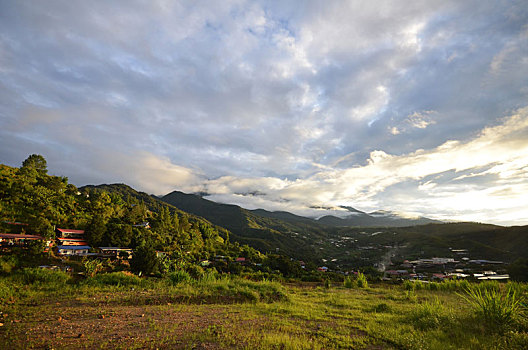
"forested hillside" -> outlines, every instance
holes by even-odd
[[[55,228],[84,229],[87,242],[93,247],[105,246],[128,247],[137,250],[162,251],[167,253],[168,260],[176,262],[180,265],[210,258],[216,255],[242,256],[258,260],[260,254],[252,248],[230,242],[228,231],[196,216],[185,213],[144,193],[139,193],[125,185],[113,185],[110,192],[104,190],[104,186],[100,188],[89,186],[79,189],[69,183],[67,178],[47,174],[46,160],[40,155],[30,155],[19,169],[0,164],[0,210],[1,232],[6,233],[25,233],[39,235],[48,239],[55,239]],[[15,221],[24,225],[14,225]]]
[[[330,233],[336,229],[323,226],[310,219],[283,212],[274,213],[263,210],[248,210],[235,205],[222,204],[210,201],[193,194],[186,194],[178,191],[174,191],[160,198],[165,202],[169,203],[185,211],[205,218],[216,224],[229,229],[232,234],[233,240],[250,245],[264,252],[280,252],[298,259],[313,260],[319,259],[322,255],[320,249],[314,243],[328,238]]]

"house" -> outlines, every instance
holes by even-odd
[[[120,258],[128,260],[132,258],[133,250],[129,248],[115,247],[98,247],[101,252],[101,256],[104,257],[116,259]]]
[[[324,266],[320,266],[322,267],[318,267],[317,270],[321,272],[326,272],[328,271],[328,267]]]
[[[67,246],[63,245],[57,247],[59,256],[60,255],[66,255],[85,256],[90,255],[89,251],[91,247],[87,246]]]
[[[393,280],[398,279],[409,278],[409,274],[408,270],[387,270],[384,272],[384,276],[383,279],[386,280]]]
[[[449,276],[441,273],[435,273],[433,274],[431,279],[434,280],[444,281],[444,280],[449,278]]]
[[[149,229],[150,227],[149,222],[142,222],[142,223],[131,225],[134,227],[139,227]]]
[[[235,259],[235,262],[238,263],[244,264],[246,262],[246,258],[242,257],[239,257]]]
[[[17,246],[23,246],[30,241],[40,240],[44,239],[40,236],[35,235],[19,234],[1,233],[0,236],[0,246],[4,247]]]
[[[63,245],[68,246],[72,245],[73,246],[79,246],[88,245],[88,244],[84,239],[78,238],[64,238],[60,237],[58,238],[57,239],[57,245]]]
[[[494,274],[496,275],[488,275],[480,277],[478,277],[478,280],[504,280],[509,279],[509,275],[508,274],[500,275]]]
[[[58,228],[56,229],[57,233],[57,237],[66,238],[74,238],[83,239],[85,231],[84,230],[68,229],[64,229]]]

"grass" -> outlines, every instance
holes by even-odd
[[[526,316],[526,301],[518,290],[518,287],[509,287],[504,290],[500,288],[484,288],[478,285],[468,285],[465,291],[467,293],[462,296],[473,308],[479,318],[483,320],[488,328],[493,331],[503,332],[511,328],[516,324],[522,321]]]
[[[509,325],[504,332],[492,333],[483,323],[473,304],[462,297],[456,286],[441,287],[434,290],[411,288],[407,285],[370,284],[368,288],[348,288],[344,285],[326,286],[322,283],[296,283],[285,285],[265,280],[258,282],[206,273],[197,279],[173,275],[163,279],[147,279],[121,273],[100,275],[78,282],[71,280],[57,282],[61,277],[52,277],[33,272],[25,272],[21,276],[0,277],[0,323],[5,324],[0,329],[0,344],[10,344],[9,348],[167,348],[183,349],[198,348],[227,349],[456,349],[528,349],[527,329],[521,319]],[[472,284],[484,294],[488,291],[500,291],[504,297],[508,290],[514,290],[518,301],[527,291],[526,284]],[[27,284],[22,276],[32,276],[33,283]]]

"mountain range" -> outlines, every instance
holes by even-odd
[[[132,196],[141,200],[149,207],[156,208],[165,205],[205,219],[213,224],[229,230],[231,241],[249,245],[263,252],[284,254],[296,259],[321,263],[338,268],[345,268],[353,266],[371,266],[389,253],[396,259],[442,256],[454,256],[450,249],[465,249],[470,259],[491,259],[507,261],[528,257],[528,226],[514,227],[506,227],[477,223],[443,223],[425,218],[407,218],[392,212],[382,211],[366,213],[350,207],[344,207],[350,214],[342,218],[327,216],[317,219],[300,216],[285,211],[249,210],[236,205],[218,203],[206,199],[199,195],[174,191],[164,196],[159,197],[136,191],[126,185],[110,185],[88,186],[92,188],[117,193],[121,196]]]

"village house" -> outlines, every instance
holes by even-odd
[[[57,238],[57,245],[72,246],[79,246],[88,245],[88,244],[84,239],[78,238],[64,238],[61,237]]]
[[[124,259],[128,260],[131,259],[133,254],[133,250],[129,248],[115,247],[98,247],[101,252],[100,256],[105,257],[103,258],[120,259]]]
[[[57,228],[56,230],[57,234],[57,238],[71,238],[84,239],[84,235],[85,231],[83,230],[69,229],[65,229]]]
[[[394,280],[407,279],[410,277],[409,274],[408,270],[386,270],[384,273],[383,280]]]
[[[2,247],[21,246],[25,246],[28,242],[38,240],[43,240],[43,237],[36,235],[21,234],[1,233],[0,236],[0,246]]]
[[[57,247],[58,253],[59,255],[72,256],[82,256],[95,255],[90,253],[89,254],[90,247],[88,246],[75,246],[77,245],[66,246],[62,245],[64,246],[59,246]]]

